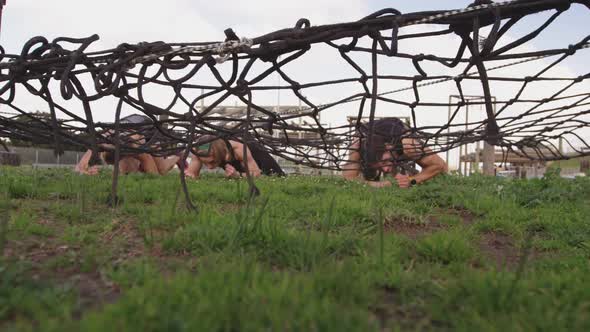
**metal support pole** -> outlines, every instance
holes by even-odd
[[[487,176],[495,176],[495,147],[487,142],[484,142],[483,155],[483,174]],[[496,112],[496,98],[492,96],[494,115]]]
[[[564,152],[563,145],[563,137],[560,137],[559,140],[559,152],[562,156]]]
[[[468,130],[469,112],[469,103],[468,101],[466,105],[465,120],[465,132],[469,131]],[[468,175],[468,162],[466,161],[464,161],[463,165],[464,169],[463,171],[463,175],[466,176]],[[464,145],[464,156],[467,157],[468,155],[468,146],[466,145]]]
[[[449,126],[447,129],[447,142],[450,138],[449,136],[451,128],[450,126],[452,124],[450,123],[451,115],[451,109],[452,95],[450,95],[449,98],[448,115],[448,119],[447,123]],[[451,150],[447,149],[446,154],[446,162],[448,166],[450,163],[450,151]]]
[[[480,144],[479,140],[476,144],[475,158],[475,162],[473,171],[478,174],[480,170],[479,166],[480,160],[480,151],[481,153]]]

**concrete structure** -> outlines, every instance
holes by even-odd
[[[483,142],[483,150],[481,147],[481,142],[476,142],[476,152],[480,152],[474,154],[476,159],[472,165],[476,167],[475,169],[471,168],[468,170],[468,164],[461,161],[461,156],[466,155],[468,150],[468,145],[461,145],[459,148],[459,162],[458,169],[461,174],[465,175],[472,172],[479,172],[479,161],[483,160],[483,175],[495,175],[494,160],[494,147],[486,142]],[[467,103],[464,107],[465,111],[465,131],[469,130],[469,115],[473,108],[469,106],[479,105],[485,102],[485,96],[469,95],[460,96],[458,95],[449,95],[448,122],[450,125],[453,110],[456,106],[452,105],[456,99],[458,102],[464,99]],[[493,95],[491,98],[494,115],[496,112],[496,99]],[[447,164],[450,164],[450,151],[446,151],[446,158]],[[447,133],[450,133],[451,129],[449,126]]]
[[[545,161],[538,159],[534,160],[521,155],[511,152],[506,153],[501,150],[495,150],[492,161],[494,173],[491,175],[497,175],[498,171],[504,172],[507,171],[514,171],[516,177],[525,178],[533,178],[542,177],[544,174],[548,165]],[[478,164],[483,158],[484,151],[480,150],[478,157],[477,153],[469,153],[461,156],[460,159],[462,163],[470,165],[468,169],[472,171],[478,168],[477,162]],[[538,151],[541,156],[551,157],[558,153],[548,148],[542,148]],[[538,156],[534,149],[525,149],[525,153],[531,156]],[[495,166],[496,163],[506,165],[501,168]],[[469,173],[464,173],[462,174],[466,175]]]

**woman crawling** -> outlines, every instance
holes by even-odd
[[[142,173],[163,175],[169,172],[175,165],[179,163],[180,158],[176,155],[165,157],[167,158],[154,156],[148,153],[137,153],[121,155],[119,159],[119,170],[121,174],[138,173]],[[100,169],[100,165],[96,165],[90,166],[90,160],[92,156],[92,151],[88,150],[75,167],[75,172],[87,175],[97,175]],[[146,134],[137,132],[127,132],[125,138],[131,147],[137,147],[146,144]],[[148,117],[142,115],[135,114],[122,118],[120,122],[126,124],[152,124],[152,120]],[[103,164],[113,165],[115,160],[114,155],[114,151],[99,152],[99,157]],[[109,144],[99,144],[103,148],[111,149],[115,148]]]
[[[272,156],[257,143],[246,143],[246,157],[244,154],[244,143],[235,140],[231,140],[210,135],[206,135],[199,138],[198,142],[204,142],[199,145],[191,156],[191,161],[187,169],[185,169],[185,175],[192,178],[198,178],[202,167],[205,166],[210,169],[222,168],[225,172],[225,176],[229,178],[234,178],[246,175],[246,168],[252,176],[257,177],[261,175],[268,175],[287,176]]]

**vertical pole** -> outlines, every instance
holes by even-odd
[[[1,27],[2,20],[3,8],[6,4],[6,0],[0,0],[0,29]]]
[[[480,142],[479,140],[476,144],[475,160],[474,169],[475,173],[479,173],[480,154]]]
[[[465,132],[469,131],[468,130],[469,112],[469,100],[466,105],[465,120]],[[468,175],[468,162],[466,161],[464,161],[463,166],[464,168],[463,175],[466,176]],[[465,144],[464,149],[464,156],[467,157],[468,155],[468,146],[469,145]]]
[[[39,153],[38,149],[35,149],[35,165],[37,166],[39,163]]]
[[[300,142],[303,137],[303,134],[301,129],[303,124],[303,120],[301,116],[299,116],[298,119],[298,126],[297,137]],[[296,167],[297,167],[297,173],[299,174],[303,174],[303,165],[299,163],[298,163]],[[280,90],[277,91],[279,91],[278,96],[278,102],[277,107],[280,111]],[[299,99],[299,110],[301,110],[301,99]],[[280,75],[279,77],[279,81],[278,83],[280,87]],[[279,59],[280,61],[280,56]]]
[[[280,96],[281,88],[280,90],[281,84],[281,78],[280,73],[279,75],[277,71],[278,78],[277,87],[278,85],[279,89],[277,89],[277,113],[281,114],[280,113],[280,109],[281,103]],[[280,54],[277,58],[277,63],[280,63],[281,59],[281,58]],[[301,100],[300,101],[301,103]]]
[[[461,157],[462,159],[463,153],[463,145],[460,145],[459,148],[459,152],[458,167],[458,171],[460,175],[463,175],[462,164]]]
[[[201,111],[202,113],[205,108],[205,98],[202,98],[201,101]],[[202,87],[201,91],[201,95],[204,95],[204,90]]]
[[[483,174],[487,176],[495,176],[495,147],[492,145],[484,141],[483,154]],[[493,109],[494,115],[496,112],[496,98],[492,96],[493,105]]]
[[[559,140],[559,151],[560,155],[563,155],[564,151],[563,146],[563,137],[560,137]]]
[[[450,128],[451,122],[450,124],[451,112],[451,105],[453,97],[452,95],[449,95],[449,100],[448,115],[448,119],[447,123],[449,127],[447,129],[447,143],[449,139],[450,140],[450,134],[451,126]],[[446,161],[447,165],[450,165],[450,151],[447,147],[446,156]]]

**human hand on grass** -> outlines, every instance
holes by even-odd
[[[396,180],[399,187],[402,188],[409,188],[410,186],[410,179],[408,175],[400,174],[399,173],[395,175],[395,180]]]
[[[240,177],[240,173],[232,166],[233,165],[227,164],[224,169],[225,171],[225,176],[231,178],[235,178]]]
[[[96,175],[98,174],[100,170],[98,165],[94,165],[85,169],[77,169],[77,170],[80,174],[87,175]]]

